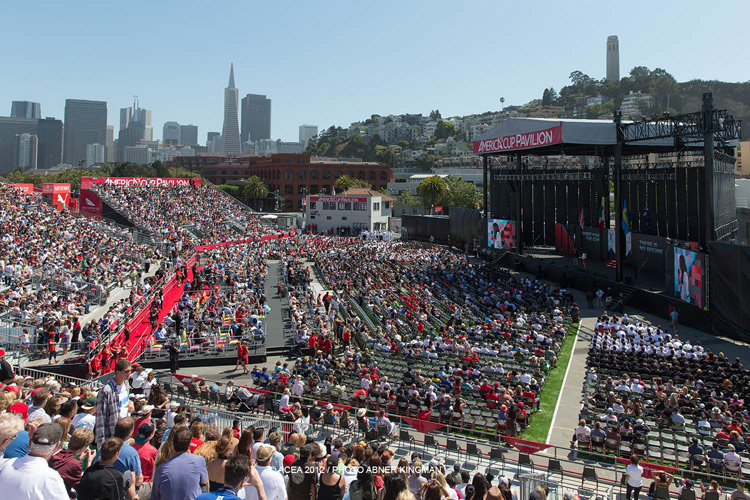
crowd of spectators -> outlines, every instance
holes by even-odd
[[[96,192],[140,227],[158,236],[163,240],[173,242],[180,251],[199,239],[201,243],[214,243],[237,240],[243,237],[256,236],[267,232],[261,225],[259,219],[249,210],[215,187],[201,185],[127,186],[99,185],[94,188]]]
[[[738,358],[731,360],[722,353],[714,353],[698,344],[680,338],[679,334],[664,332],[661,328],[625,315],[619,316],[605,313],[596,323],[588,357],[587,394],[581,414],[581,424],[576,432],[578,442],[583,441],[586,447],[597,446],[618,453],[633,450],[652,460],[678,463],[684,466],[720,474],[741,475],[747,473],[750,460],[745,438],[750,429],[750,372],[745,369]]]

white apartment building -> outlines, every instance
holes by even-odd
[[[331,196],[315,196],[307,195],[306,200],[305,227],[317,233],[325,233],[331,231],[340,232],[341,228],[347,228],[355,232],[365,230],[388,230],[392,213],[394,198],[368,188],[351,188],[341,195]]]

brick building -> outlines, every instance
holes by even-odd
[[[281,211],[301,211],[304,194],[332,194],[335,179],[343,175],[366,181],[376,190],[385,189],[389,182],[393,182],[393,174],[390,166],[371,162],[359,162],[348,160],[322,159],[312,158],[306,154],[275,154],[268,157],[231,157],[213,156],[177,157],[172,161],[164,164],[168,167],[181,167],[199,174],[214,184],[234,184],[256,174],[269,188],[272,193],[278,191],[283,203]]]

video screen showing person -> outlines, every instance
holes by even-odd
[[[513,221],[500,219],[488,219],[488,248],[503,249],[511,249],[515,247],[514,234],[514,225]]]
[[[693,304],[699,307],[703,307],[703,274],[701,254],[692,250],[680,248],[674,248],[674,294],[683,301]]]

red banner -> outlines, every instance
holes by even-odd
[[[43,195],[55,195],[65,193],[70,194],[70,183],[43,183],[42,192]]]
[[[643,477],[648,479],[653,478],[655,473],[664,472],[671,474],[677,470],[676,468],[649,463],[640,461],[639,464],[643,469]],[[619,462],[625,465],[630,465],[630,459],[624,458],[618,458]]]
[[[318,405],[322,407],[322,408],[326,408],[329,403],[333,406],[333,409],[341,413],[341,412],[346,411],[353,409],[353,407],[351,406],[334,403],[328,402],[329,401],[318,400]]]
[[[24,194],[29,195],[33,194],[34,190],[34,188],[33,184],[28,184],[23,183],[19,184],[14,184],[13,186]]]
[[[530,441],[517,438],[510,437],[504,436],[504,439],[511,445],[523,453],[531,454],[547,449],[553,445],[548,444]]]
[[[84,212],[98,217],[102,217],[103,207],[101,198],[96,194],[88,189],[80,189],[80,200],[79,204],[81,212]]]
[[[546,146],[554,144],[558,144],[562,142],[562,125],[547,129],[525,133],[476,141],[473,142],[473,149],[474,153],[488,153],[515,150],[527,149]]]
[[[59,192],[61,193],[56,193],[52,195],[52,204],[56,207],[58,211],[62,211],[65,207],[66,209],[69,200],[70,194],[69,192]]]
[[[435,430],[445,427],[446,424],[424,420],[408,417],[401,417],[402,419],[418,431],[426,434]]]
[[[137,186],[160,186],[177,185],[182,186],[201,185],[201,178],[133,178],[111,177],[81,177],[81,189],[87,189],[94,185]]]

